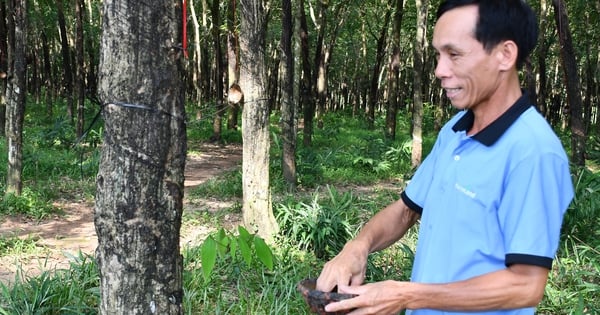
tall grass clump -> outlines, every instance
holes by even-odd
[[[574,168],[573,176],[575,187],[575,196],[564,218],[561,245],[552,270],[546,290],[546,295],[539,309],[539,314],[600,314],[600,173],[592,171],[587,168]]]
[[[21,195],[7,194],[0,195],[0,215],[9,216],[19,215],[38,220],[44,219],[52,215],[61,213],[61,210],[52,204],[53,197],[43,195],[43,191],[36,191],[28,187],[24,187]]]
[[[315,193],[310,201],[306,202],[289,200],[287,204],[278,204],[276,211],[276,217],[281,227],[283,238],[302,249],[312,251],[319,259],[330,259],[340,251],[346,242],[354,236],[361,216],[360,211],[356,206],[356,198],[349,192],[341,193],[331,186],[327,186],[326,197],[321,198],[319,192]]]
[[[96,314],[99,303],[99,278],[94,259],[90,256],[80,254],[71,258],[69,269],[62,269],[51,271],[44,271],[39,275],[32,277],[25,276],[22,272],[18,273],[14,280],[9,284],[0,283],[0,314],[35,314],[56,315]]]
[[[23,255],[37,252],[41,248],[39,248],[37,243],[37,239],[32,237],[28,237],[23,239],[15,236],[0,236],[0,257],[11,255]]]

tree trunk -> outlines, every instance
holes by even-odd
[[[308,30],[306,15],[304,5],[304,0],[299,0],[298,4],[300,25],[299,30],[302,71],[300,87],[300,103],[303,109],[303,146],[308,147],[312,145],[313,123],[316,103],[314,93],[311,66],[309,57],[310,53],[309,49]]]
[[[84,69],[87,70],[84,97],[87,96],[95,97],[95,94],[97,90],[97,76],[98,58],[97,53],[99,50],[96,43],[97,42],[94,37],[89,35],[84,37],[85,45],[84,51],[87,51],[88,61],[87,67]],[[93,25],[97,22],[94,19],[94,13],[92,6],[92,0],[84,0],[85,4],[87,8],[87,15],[88,25]]]
[[[229,106],[227,128],[231,130],[238,130],[238,121],[240,106],[242,99],[241,91],[239,87],[239,77],[238,54],[238,37],[236,27],[236,0],[228,0],[227,21],[227,27],[228,31],[227,38],[228,83],[228,102]]]
[[[8,37],[8,29],[6,24],[7,20],[6,8],[6,1],[0,1],[0,137],[5,137],[6,117],[6,96],[8,64],[7,56],[8,52],[8,45],[7,41]]]
[[[328,18],[329,2],[319,1],[319,30],[314,65],[316,68],[313,74],[316,75],[314,79],[316,95],[316,108],[315,119],[319,128],[323,128],[323,116],[326,110],[326,105],[328,101],[328,83],[329,77],[328,71],[332,53],[336,43],[339,30],[345,20],[346,11],[348,6],[340,3],[335,9],[333,15],[337,20],[330,34],[329,42],[325,44],[325,38],[328,26],[327,22]]]
[[[104,106],[103,117],[105,122],[104,141],[97,180],[97,189],[94,221],[98,238],[97,259],[100,276],[100,314],[182,314],[182,258],[179,245],[184,188],[184,171],[186,152],[186,139],[181,40],[181,23],[182,11],[180,1],[146,0],[125,1],[105,0],[102,30],[99,76],[99,98]]]
[[[212,31],[214,50],[215,65],[214,80],[213,84],[215,88],[215,113],[213,121],[213,135],[211,136],[211,140],[216,142],[221,141],[222,129],[222,122],[224,114],[223,83],[223,63],[220,30],[220,19],[219,0],[213,0],[211,8],[212,22]]]
[[[537,104],[540,111],[547,119],[548,118],[547,89],[547,74],[546,59],[550,45],[549,44],[546,35],[548,28],[548,8],[546,0],[540,0],[540,23],[539,27],[540,31],[538,45],[538,55],[537,59],[538,63],[538,72],[537,79],[538,83]]]
[[[399,105],[399,86],[398,82],[399,80],[401,60],[400,51],[401,29],[402,20],[403,16],[404,0],[391,0],[395,5],[392,39],[392,52],[390,59],[388,74],[388,101],[386,113],[386,119],[385,136],[389,139],[394,140],[396,136],[397,116],[397,112]]]
[[[74,116],[73,84],[73,73],[72,69],[70,48],[69,44],[63,5],[63,0],[57,0],[56,7],[57,5],[57,15],[60,33],[61,41],[62,62],[63,70],[64,95],[67,101],[67,114],[72,120]]]
[[[53,114],[53,105],[52,98],[54,86],[52,78],[52,66],[50,56],[50,47],[48,39],[46,33],[42,32],[41,36],[42,46],[43,52],[44,66],[43,80],[45,88],[45,94],[46,114],[48,118],[52,118]]]
[[[26,0],[8,0],[7,15],[8,19],[8,71],[6,132],[8,152],[7,180],[5,193],[20,195],[22,191],[23,149],[23,126],[26,96],[26,69],[27,17],[27,11]]]
[[[196,6],[194,0],[187,0],[190,7],[190,16],[194,30],[194,38],[193,42],[194,48],[194,53],[192,57],[193,62],[191,62],[192,82],[194,89],[194,102],[199,103],[202,99],[202,90],[200,78],[200,72],[202,69],[202,50],[200,46],[200,24],[198,21],[198,16],[196,13]]]
[[[422,162],[422,134],[423,106],[422,85],[424,57],[424,48],[426,43],[427,17],[428,0],[416,0],[417,19],[416,36],[414,44],[414,55],[413,78],[414,82],[413,89],[412,145],[411,164],[414,169]]]
[[[38,104],[41,102],[40,98],[42,86],[40,78],[40,74],[41,72],[40,68],[41,64],[38,52],[39,43],[32,44],[34,45],[29,45],[28,50],[27,57],[28,73],[25,85],[27,86],[27,93],[32,96],[35,103]]]
[[[377,48],[375,64],[373,68],[369,92],[370,94],[369,101],[367,105],[366,115],[369,128],[374,128],[376,106],[379,99],[379,76],[385,55],[385,50],[387,42],[387,33],[392,11],[390,7],[386,13],[384,19],[384,23],[377,41]]]
[[[84,125],[85,97],[85,82],[84,78],[86,77],[84,71],[84,31],[83,27],[84,19],[84,0],[75,0],[76,24],[76,39],[75,43],[76,53],[76,77],[81,79],[75,81],[75,90],[77,114],[76,133],[77,137],[81,137],[83,134]]]
[[[594,75],[596,73],[593,65],[594,61],[589,44],[586,44],[587,55],[591,57],[585,61],[585,78],[585,95],[583,103],[584,113],[584,123],[585,121],[584,129],[587,133],[591,129],[592,119],[592,101],[593,97]]]
[[[292,52],[292,42],[293,26],[292,7],[291,0],[282,0],[282,37],[281,42],[282,58],[281,62],[283,66],[282,77],[282,97],[281,116],[283,152],[282,155],[282,166],[283,176],[290,189],[294,190],[296,186],[296,126],[295,111],[294,88],[294,60]]]
[[[244,106],[242,116],[243,155],[243,172],[242,176],[243,188],[243,217],[244,223],[248,230],[257,234],[269,242],[273,241],[273,237],[279,230],[272,211],[271,196],[269,184],[269,109],[265,98],[267,85],[265,57],[265,39],[267,23],[263,0],[241,0],[240,57],[241,70],[240,75],[240,84],[244,97]]]
[[[585,145],[587,134],[583,120],[583,107],[580,82],[578,72],[578,66],[576,60],[575,53],[570,32],[568,15],[565,4],[562,0],[552,0],[555,14],[555,18],[561,46],[561,59],[565,76],[565,80],[568,104],[570,109],[570,120],[572,136],[571,135],[572,163],[581,167],[585,165]]]
[[[318,13],[316,29],[318,30],[314,59],[314,64],[313,77],[312,81],[314,85],[313,89],[315,97],[315,106],[313,107],[312,118],[313,123],[316,120],[318,127],[322,127],[322,117],[327,90],[326,79],[327,74],[326,61],[327,48],[325,44],[325,35],[327,27],[327,13],[329,2],[318,1]],[[314,129],[314,124],[312,126]]]

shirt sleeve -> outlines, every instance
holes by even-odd
[[[498,212],[498,220],[504,235],[507,265],[520,263],[540,266],[550,268],[558,247],[563,217],[574,194],[568,162],[565,158],[553,153],[548,153],[523,159],[511,172],[507,178],[504,186],[505,191]]]
[[[426,197],[429,191],[430,185],[433,179],[438,149],[440,140],[438,138],[432,150],[419,167],[408,184],[404,192],[402,192],[401,197],[404,202],[409,208],[418,213],[422,214],[423,209]]]
[[[435,174],[437,159],[443,145],[448,137],[448,133],[452,132],[451,127],[459,117],[459,115],[457,115],[442,128],[431,151],[418,168],[407,185],[406,189],[402,192],[400,196],[407,206],[414,211],[421,214],[425,205],[425,201]]]

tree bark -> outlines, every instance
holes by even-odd
[[[190,17],[192,21],[194,38],[193,36],[193,47],[194,47],[191,66],[191,83],[194,89],[193,100],[197,105],[196,118],[200,120],[201,116],[200,105],[203,99],[204,90],[202,84],[204,80],[201,76],[202,72],[202,66],[203,50],[201,46],[200,25],[199,23],[194,0],[189,0],[188,3],[190,11]]]
[[[367,121],[369,128],[374,128],[376,107],[379,100],[379,75],[383,64],[383,60],[385,56],[385,50],[387,43],[387,33],[392,11],[389,7],[384,18],[384,23],[377,41],[377,48],[375,64],[373,68],[369,92],[370,96],[367,106],[366,113]]]
[[[7,17],[6,10],[7,12],[6,1],[0,1],[0,137],[5,137],[6,135],[5,129],[6,125],[6,96],[8,64],[7,56],[8,52],[8,44],[7,40],[8,38]]]
[[[314,75],[313,82],[315,83],[316,99],[316,108],[315,119],[319,128],[323,128],[323,116],[326,110],[326,106],[328,101],[328,84],[329,76],[328,72],[332,53],[336,43],[339,30],[344,23],[348,6],[340,3],[335,8],[333,15],[337,20],[333,28],[330,33],[329,42],[325,44],[325,39],[328,27],[328,18],[329,2],[325,1],[319,1],[319,19],[317,45],[315,55],[315,60],[314,65],[316,68],[313,74]]]
[[[292,51],[292,42],[293,26],[292,7],[291,0],[282,0],[282,37],[281,42],[282,58],[281,62],[283,67],[282,76],[282,93],[281,120],[283,149],[282,158],[282,166],[283,176],[290,189],[294,190],[296,186],[296,124],[295,111],[294,86],[294,59]]]
[[[240,84],[244,97],[244,105],[242,117],[243,154],[242,173],[243,195],[243,221],[249,231],[256,233],[267,241],[272,242],[274,236],[279,230],[272,211],[271,196],[269,184],[269,150],[270,146],[269,133],[269,110],[266,99],[266,89],[267,83],[265,57],[265,39],[267,23],[265,9],[265,4],[263,0],[241,0],[240,57],[241,70],[240,75]]]
[[[422,162],[422,132],[423,110],[423,94],[422,90],[424,55],[424,48],[426,44],[427,14],[428,0],[416,0],[417,22],[417,31],[413,49],[414,55],[413,78],[414,82],[413,89],[412,133],[412,145],[411,164],[414,169]]]
[[[298,8],[300,25],[299,30],[300,44],[302,71],[300,87],[300,96],[301,98],[299,104],[301,104],[303,111],[303,145],[307,147],[311,146],[313,130],[313,122],[316,105],[313,86],[313,75],[311,69],[312,69],[309,56],[310,52],[308,38],[308,29],[306,15],[304,5],[304,0],[299,0]]]
[[[317,32],[317,39],[314,59],[313,82],[315,85],[313,88],[316,102],[313,111],[313,121],[317,121],[317,127],[322,128],[323,124],[322,117],[327,95],[327,63],[326,61],[328,50],[325,44],[325,36],[328,24],[327,14],[329,3],[328,1],[317,1],[318,5]]]
[[[84,124],[85,98],[85,82],[84,78],[86,77],[84,71],[84,5],[83,0],[75,0],[76,24],[76,38],[75,42],[76,60],[76,77],[80,79],[75,82],[75,91],[77,114],[76,133],[78,138],[83,135]]]
[[[231,130],[238,130],[238,121],[240,106],[242,99],[241,91],[239,87],[239,76],[238,53],[238,37],[235,24],[236,22],[236,0],[228,0],[227,21],[227,50],[228,72],[228,101],[229,107],[227,124],[227,128]]]
[[[538,84],[537,105],[541,113],[548,119],[547,88],[547,74],[546,59],[550,46],[546,37],[548,26],[548,6],[546,0],[540,0],[540,23],[539,27],[540,31],[538,45],[538,55],[537,59],[538,63],[538,73],[537,77]]]
[[[23,186],[22,176],[23,166],[23,126],[26,97],[26,55],[27,31],[27,11],[26,0],[8,0],[7,15],[8,19],[8,71],[6,132],[8,151],[7,180],[5,194],[21,195]]]
[[[390,59],[388,74],[388,101],[386,113],[386,119],[385,136],[389,139],[394,140],[396,136],[397,116],[397,112],[399,105],[399,80],[401,61],[400,51],[401,29],[401,25],[403,16],[404,0],[391,0],[395,5],[392,39],[392,52]]]
[[[99,74],[99,98],[103,106],[103,116],[105,123],[104,140],[99,167],[94,221],[98,238],[97,259],[100,276],[100,314],[182,314],[182,258],[179,245],[184,188],[184,171],[186,152],[186,136],[181,43],[182,39],[181,24],[182,11],[180,1],[146,0],[125,1],[105,0],[103,17]]]
[[[214,50],[214,59],[215,65],[214,80],[213,84],[215,88],[215,114],[213,120],[213,134],[211,137],[211,141],[221,141],[222,129],[222,124],[224,113],[223,84],[223,58],[222,54],[220,28],[221,24],[220,19],[219,0],[213,0],[211,8],[212,24],[212,31]]]
[[[554,10],[557,29],[561,46],[561,59],[565,76],[565,80],[568,104],[570,109],[570,120],[572,136],[571,135],[572,163],[581,167],[585,165],[585,146],[587,134],[583,120],[583,107],[581,91],[581,86],[578,73],[578,66],[576,60],[569,24],[568,14],[564,1],[560,0],[552,0]]]
[[[57,0],[56,7],[57,5],[57,15],[60,33],[63,71],[64,92],[67,102],[67,114],[72,120],[74,116],[73,82],[73,73],[72,69],[70,48],[67,31],[63,4],[63,0]]]
[[[41,35],[43,54],[44,65],[43,78],[45,89],[46,116],[49,118],[53,118],[53,101],[52,103],[53,95],[53,91],[55,86],[52,79],[52,66],[50,58],[50,47],[48,39],[44,30]]]
[[[98,85],[97,80],[98,74],[97,76],[98,59],[97,52],[99,51],[95,37],[88,34],[84,39],[85,43],[84,50],[87,52],[88,60],[87,66],[83,70],[87,70],[85,86],[84,97],[87,96],[95,97]],[[87,15],[83,14],[87,19],[89,26],[95,25],[96,21],[94,19],[95,15],[92,5],[92,0],[84,0],[85,5],[87,9]]]

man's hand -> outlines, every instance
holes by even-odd
[[[383,249],[391,245],[403,236],[409,228],[415,224],[420,216],[418,213],[408,208],[400,198],[376,214],[361,230],[358,236],[353,240],[347,243],[339,254],[330,261],[326,263],[317,281],[316,289],[326,292],[330,292],[336,285],[344,285],[357,286],[362,284],[365,278],[367,262],[367,257],[371,252]]]
[[[365,278],[367,263],[368,249],[362,247],[359,242],[353,241],[346,244],[341,252],[331,260],[325,264],[321,273],[317,280],[316,289],[326,292],[330,292],[335,286],[356,286],[362,284]]]
[[[325,308],[327,312],[337,312],[335,311],[355,309],[347,315],[365,315],[369,314],[388,315],[392,315],[397,314],[401,311],[406,308],[405,301],[408,298],[402,293],[409,292],[408,288],[411,284],[407,282],[387,281],[371,283],[360,286],[339,286],[339,291],[343,293],[355,294],[359,296],[354,298],[328,304]]]

